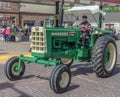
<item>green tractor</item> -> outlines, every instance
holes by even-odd
[[[92,13],[93,17],[96,12],[99,16],[99,23],[97,20],[98,26],[99,27],[91,27],[91,31],[89,35],[86,37],[85,44],[84,48],[80,48],[82,47],[82,43],[81,39],[82,33],[80,29],[75,27],[76,28],[70,27],[66,28],[62,27],[52,27],[54,26],[48,27],[33,27],[32,30],[32,51],[31,53],[32,57],[27,57],[23,55],[20,55],[20,57],[14,57],[8,60],[5,66],[5,73],[8,79],[12,80],[13,81],[21,79],[25,71],[25,63],[36,63],[41,64],[46,67],[49,66],[53,66],[55,67],[52,72],[49,80],[51,89],[56,93],[62,93],[66,91],[70,84],[71,80],[71,72],[70,67],[73,62],[91,62],[93,65],[93,69],[97,76],[103,78],[111,76],[116,64],[117,56],[117,48],[116,43],[112,35],[112,31],[104,30],[101,26],[104,14],[105,13],[100,10],[99,6],[86,6],[82,7],[74,7],[66,11],[66,12],[79,13]]]

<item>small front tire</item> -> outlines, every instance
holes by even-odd
[[[5,69],[5,73],[6,75],[9,80],[13,81],[21,79],[21,78],[23,75],[25,71],[25,66],[24,62],[21,62],[21,66],[20,70],[16,70],[17,67],[19,62],[19,58],[17,57],[13,57],[11,58],[6,62]]]
[[[50,88],[56,93],[62,93],[66,91],[67,91],[68,86],[69,87],[71,80],[71,73],[70,68],[69,68],[65,65],[59,65],[55,68],[54,69],[51,74],[50,79]]]

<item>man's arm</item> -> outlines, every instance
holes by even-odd
[[[86,31],[85,26],[86,25],[80,24],[79,27],[81,31]]]
[[[92,24],[88,23],[85,25],[85,29],[88,31],[90,31],[91,27],[91,25]]]
[[[89,23],[84,24],[83,26],[82,22],[79,26],[79,27],[81,30],[82,31],[90,31],[91,27],[91,24]]]

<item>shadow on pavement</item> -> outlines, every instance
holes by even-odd
[[[25,76],[20,80],[24,79],[37,78],[45,80],[48,80],[49,82],[49,77],[45,77],[38,75],[28,75],[26,76]]]
[[[21,80],[24,79],[28,79],[37,77],[34,75],[26,75],[28,76],[23,76]]]
[[[19,90],[15,88],[13,83],[10,83],[6,82],[4,83],[0,83],[0,91],[5,89],[9,89],[8,88],[13,90],[17,92],[17,94],[21,95],[16,97],[20,97],[32,97],[32,96],[26,93],[24,93],[24,92]],[[7,94],[7,91],[6,92]]]
[[[68,88],[67,92],[69,92],[76,89],[80,87],[79,85],[72,85]]]
[[[38,75],[39,76],[35,76],[40,79],[47,80],[49,81],[49,77],[45,77]]]
[[[90,75],[88,74],[93,73],[93,68],[91,64],[89,63],[85,63],[87,64],[76,64],[72,66],[71,65],[71,70],[73,68],[76,70],[72,71],[72,76],[76,76],[80,74],[86,75]],[[75,68],[76,68],[77,69],[75,69]]]
[[[114,71],[113,70],[113,75],[112,76],[116,75],[120,73],[120,64],[117,64]]]
[[[89,63],[85,63],[87,64],[76,64],[72,66],[71,65],[71,70],[73,68],[74,69],[76,70],[72,71],[72,76],[76,76],[80,74],[84,75],[88,75],[87,76],[92,73],[94,73],[93,68],[93,66]],[[116,75],[120,73],[120,64],[117,64],[113,73],[112,76]],[[77,69],[75,69],[75,68],[76,68]]]
[[[44,77],[39,75],[35,76],[37,75],[27,75],[29,76],[25,76],[21,79],[23,79],[36,78],[37,78],[49,81],[49,77]],[[79,85],[75,85],[73,84],[70,86],[69,87],[65,92],[69,92],[80,87]],[[21,95],[20,97],[22,97]],[[26,97],[25,95],[24,97]],[[28,97],[28,96],[27,95],[27,97]]]
[[[79,85],[72,85],[68,87],[68,89],[63,93],[69,92],[76,89],[80,87]]]

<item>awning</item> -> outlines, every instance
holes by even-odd
[[[94,5],[96,6],[79,6],[73,7],[67,10],[64,11],[67,13],[74,13],[78,14],[85,13],[92,13],[93,14],[98,13],[102,13],[104,17],[105,14],[106,13],[101,10],[100,9],[98,5]]]

